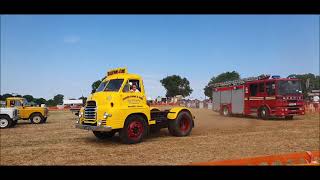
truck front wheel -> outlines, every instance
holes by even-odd
[[[108,132],[94,131],[93,130],[93,134],[99,139],[105,139],[112,138],[114,136],[115,132],[114,131]]]
[[[120,130],[119,135],[122,142],[126,144],[132,144],[141,142],[146,135],[147,133],[147,124],[143,117],[135,115],[133,116],[128,117],[128,118],[125,122],[125,123],[124,127]]]
[[[266,120],[270,118],[270,114],[268,108],[264,107],[262,107],[259,112],[259,118],[263,118],[261,119]]]
[[[44,119],[44,117],[40,114],[36,113],[38,114],[33,114],[30,119],[31,121],[31,123],[36,124],[38,124],[43,123]]]
[[[0,119],[0,128],[2,129],[3,128],[7,128],[11,127],[12,121],[9,117],[3,116],[1,116]]]
[[[169,120],[168,127],[169,131],[171,135],[180,137],[183,136],[188,136],[191,132],[193,125],[193,121],[191,116],[190,113],[186,112],[187,111],[183,111],[181,112],[180,112],[175,120]]]

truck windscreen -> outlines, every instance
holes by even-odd
[[[115,92],[119,91],[119,88],[120,90],[122,84],[124,80],[125,79],[112,79],[114,80],[110,80],[107,84],[105,89],[103,90],[106,91],[117,91]]]
[[[115,79],[111,80],[102,82],[101,83],[97,89],[96,88],[96,92],[105,91],[119,91],[124,80],[122,79]]]
[[[294,81],[288,80],[290,81],[278,81],[279,89],[279,95],[297,94],[301,94],[302,92],[301,88],[301,84],[300,81]]]
[[[108,82],[109,81],[103,81],[105,82],[101,82],[99,86],[96,90],[96,92],[98,92],[103,91],[105,87]]]

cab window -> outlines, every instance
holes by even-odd
[[[249,86],[250,90],[250,96],[256,96],[257,94],[258,88],[258,84],[250,84],[250,88]]]
[[[266,91],[268,96],[276,95],[275,94],[275,82],[274,81],[272,82],[267,82],[266,85]]]
[[[141,92],[141,90],[140,81],[135,79],[130,79],[130,81],[129,79],[123,89],[123,92]]]

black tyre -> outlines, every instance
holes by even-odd
[[[169,131],[171,135],[180,137],[183,136],[187,136],[191,133],[193,125],[193,121],[191,116],[189,112],[183,111],[181,112],[180,112],[175,120],[169,120],[168,127]]]
[[[224,106],[222,110],[222,115],[225,116],[230,116],[230,112],[228,107],[226,106]]]
[[[270,113],[268,108],[264,107],[262,107],[259,111],[259,118],[266,120],[270,118]]]
[[[12,121],[12,123],[10,127],[15,127],[18,121],[17,119],[16,121]]]
[[[0,116],[0,128],[2,129],[11,127],[12,123],[13,122],[11,118],[7,116]]]
[[[35,114],[33,114],[30,118],[31,123],[35,124],[39,124],[44,122],[44,118],[41,114],[37,113]]]
[[[45,117],[43,121],[43,123],[46,123],[47,119],[47,117]]]
[[[148,133],[148,128],[147,124],[145,120],[142,116],[135,115],[133,116],[129,116],[125,122],[125,123],[124,127],[120,130],[119,135],[122,142],[126,144],[132,144],[141,142],[143,139]]]
[[[114,131],[108,132],[94,131],[93,130],[93,134],[99,139],[105,139],[112,138],[116,132]]]
[[[288,120],[293,120],[293,116],[292,115],[290,116],[285,116],[285,119]]]

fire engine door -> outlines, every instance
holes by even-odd
[[[265,86],[264,82],[260,82],[262,83],[253,83],[249,85],[249,96],[248,107],[250,112],[253,113],[257,113],[258,108],[262,105],[264,104],[265,94]]]

